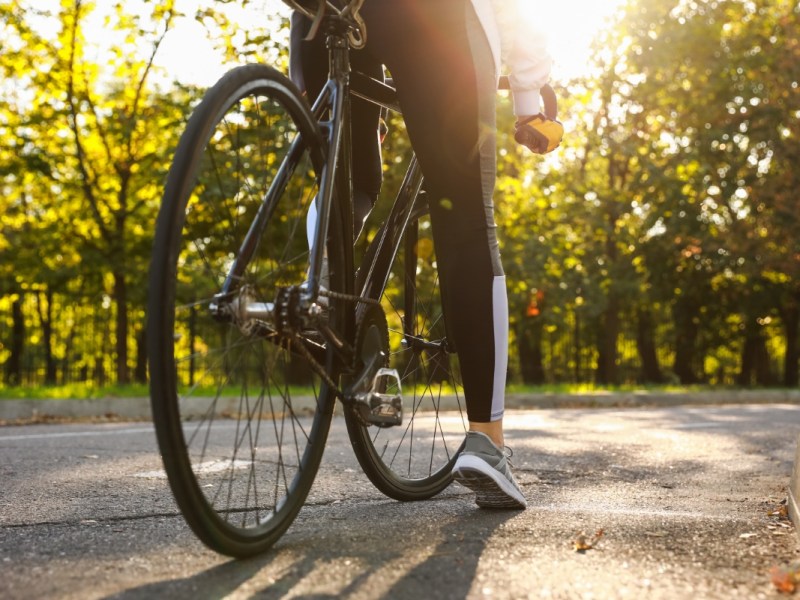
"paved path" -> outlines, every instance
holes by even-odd
[[[671,392],[667,391],[629,391],[570,393],[549,392],[541,393],[506,393],[506,407],[521,410],[557,408],[613,408],[695,406],[729,404],[795,404],[800,406],[800,389],[783,389],[761,390],[740,389],[736,390],[706,390]],[[0,425],[16,422],[46,422],[58,420],[103,418],[107,417],[118,420],[151,420],[150,397],[105,397],[89,399],[0,399]],[[313,408],[314,398],[305,398],[307,405]],[[454,397],[444,400],[458,406]]]
[[[340,419],[335,422],[326,458],[306,508],[284,538],[264,557],[236,562],[214,554],[195,540],[176,511],[164,479],[158,476],[160,464],[151,427],[145,423],[46,425],[0,428],[0,598],[414,598],[777,598],[767,571],[798,558],[798,544],[790,522],[770,514],[786,496],[800,423],[800,410],[794,405],[512,411],[507,420],[508,444],[514,448],[516,471],[531,507],[525,512],[493,512],[477,509],[464,489],[453,486],[433,501],[400,504],[380,496],[357,468]],[[578,531],[593,532],[604,530],[596,548],[579,554],[572,546]]]

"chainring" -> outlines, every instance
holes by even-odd
[[[372,382],[374,376],[380,368],[387,367],[389,362],[389,339],[387,319],[382,306],[375,304],[364,304],[359,307],[356,316],[356,334],[355,338],[353,371],[356,375],[353,379],[354,384],[350,389],[354,392],[365,392]],[[369,426],[359,408],[359,403],[354,403],[351,408],[362,425]]]
[[[357,313],[355,344],[355,368],[356,372],[360,371],[364,366],[370,364],[375,356],[382,352],[385,358],[377,367],[388,367],[389,357],[389,337],[387,320],[383,308],[379,305],[370,304],[361,306]]]

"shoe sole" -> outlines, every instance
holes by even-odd
[[[478,456],[462,455],[457,461],[452,473],[454,480],[468,488],[476,492],[476,504],[483,508],[518,509],[523,509],[527,508],[527,502],[518,489],[500,473]]]

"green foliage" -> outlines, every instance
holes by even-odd
[[[730,349],[754,344],[766,353],[766,341],[781,333],[764,325],[784,315],[784,335],[796,338],[798,245],[797,180],[798,133],[800,64],[796,36],[800,10],[794,2],[678,2],[662,0],[630,1],[617,24],[596,40],[596,68],[594,76],[566,83],[561,93],[568,136],[557,157],[535,170],[534,182],[522,156],[510,144],[503,146],[498,201],[504,235],[504,259],[511,278],[512,310],[517,316],[517,336],[538,337],[535,343],[542,347],[549,328],[565,328],[564,313],[571,310],[596,329],[584,332],[598,349],[596,379],[614,383],[626,338],[645,336],[650,313],[666,322],[658,345],[672,347],[672,370],[684,382],[717,377],[703,357],[730,355]],[[797,376],[797,355],[786,346],[785,376]],[[738,364],[743,373],[751,368],[743,349]],[[624,333],[621,321],[635,323]],[[739,315],[738,325],[731,325],[730,315]],[[526,305],[536,316],[525,318]],[[772,376],[764,372],[762,384]]]
[[[629,0],[616,23],[596,39],[593,75],[557,85],[567,135],[561,149],[542,160],[514,144],[510,101],[500,97],[496,213],[509,289],[512,330],[511,379],[531,383],[586,380],[613,385],[630,381],[734,383],[797,383],[800,328],[800,228],[798,205],[800,146],[800,6],[790,0]],[[139,353],[153,224],[174,147],[201,90],[171,82],[153,62],[165,37],[183,18],[197,21],[230,63],[262,60],[286,70],[286,14],[267,8],[260,26],[239,27],[230,14],[241,2],[213,0],[186,5],[168,0],[149,0],[135,11],[127,4],[69,0],[53,3],[0,0],[0,33],[3,39],[0,93],[0,357],[8,382],[26,361],[47,364],[48,379],[68,366],[124,382],[132,371],[144,376]],[[391,115],[384,153],[387,190],[395,189],[409,150],[400,117]],[[114,34],[111,46],[100,47],[86,29],[98,14]],[[361,254],[390,205],[382,197],[357,245]]]
[[[202,92],[175,84],[165,88],[154,61],[162,42],[182,16],[173,0],[144,2],[134,11],[121,2],[99,6],[94,2],[63,0],[58,6],[40,10],[33,2],[0,2],[4,48],[0,94],[0,175],[4,192],[0,209],[4,215],[0,240],[0,281],[4,295],[57,294],[63,301],[48,302],[38,325],[52,331],[59,323],[70,320],[70,296],[94,303],[84,308],[87,313],[111,311],[113,346],[98,340],[92,353],[115,356],[116,379],[126,383],[131,373],[130,357],[135,356],[142,341],[146,279],[155,217],[172,154],[188,114]],[[220,47],[234,47],[235,28],[214,2],[197,5],[195,18],[206,25]],[[41,341],[48,361],[56,360],[65,337],[45,335]],[[88,28],[101,15],[106,42],[97,41]],[[135,366],[138,378],[145,376],[140,352]],[[242,48],[251,46],[248,33]],[[252,36],[265,31],[254,26]]]

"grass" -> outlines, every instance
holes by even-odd
[[[0,400],[29,399],[51,400],[70,399],[132,398],[143,397],[149,397],[149,387],[145,384],[134,384],[105,386],[101,387],[83,383],[76,383],[56,386],[24,386],[12,387],[0,386]],[[290,386],[290,396],[295,397],[309,395],[313,395],[313,390],[309,387]],[[214,387],[194,388],[192,396],[216,396],[218,390]],[[239,388],[223,389],[220,395],[238,397],[240,392]],[[259,392],[253,391],[254,396]]]
[[[84,383],[74,383],[55,386],[18,386],[12,387],[0,386],[0,401],[7,399],[86,399],[145,397],[150,396],[147,384],[136,384],[105,386],[101,387]],[[729,390],[734,388],[719,386],[701,386],[623,384],[616,386],[601,386],[589,383],[575,384],[564,383],[533,386],[516,384],[510,384],[505,390],[510,394],[599,394],[641,392],[682,393],[715,390]],[[292,396],[312,395],[311,388],[291,387],[290,392]],[[215,390],[210,388],[206,390],[195,390],[194,395],[215,395]],[[238,396],[238,389],[232,389],[222,395]]]
[[[69,399],[88,399],[109,398],[144,397],[149,395],[148,385],[142,384],[116,385],[110,386],[97,386],[85,383],[73,383],[64,385],[44,386],[16,386],[12,387],[0,386],[0,400],[17,399],[46,399],[50,400]]]

